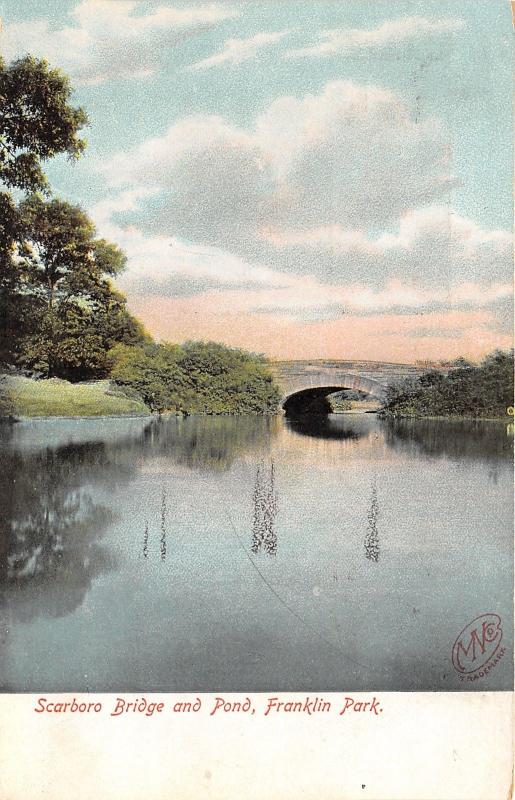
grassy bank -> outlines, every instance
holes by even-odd
[[[103,416],[144,415],[151,413],[148,408],[139,398],[129,396],[127,392],[106,380],[75,384],[59,379],[36,380],[21,376],[1,376],[0,381],[0,418],[41,417],[53,416],[76,417]]]

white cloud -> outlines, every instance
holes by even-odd
[[[407,212],[399,221],[397,232],[382,234],[374,238],[368,237],[363,230],[345,230],[338,224],[307,230],[278,228],[262,229],[261,236],[279,251],[295,250],[300,261],[312,262],[314,254],[326,264],[330,261],[347,265],[352,262],[352,275],[363,273],[371,275],[378,264],[385,275],[405,278],[415,285],[451,287],[462,281],[467,282],[496,281],[509,279],[512,248],[512,235],[504,230],[485,230],[472,221],[443,206],[432,206]]]
[[[236,255],[218,248],[192,244],[171,236],[148,236],[134,225],[124,226],[112,220],[113,213],[135,209],[139,200],[150,192],[142,190],[124,192],[115,198],[98,203],[89,211],[101,234],[117,241],[128,255],[128,269],[119,280],[120,286],[131,296],[187,297],[217,291],[219,310],[246,313],[256,313],[305,322],[328,320],[350,315],[358,316],[385,313],[407,314],[441,310],[480,308],[509,301],[512,295],[512,283],[495,281],[488,284],[466,280],[453,286],[415,286],[409,279],[409,269],[403,278],[388,278],[380,289],[368,284],[365,264],[361,280],[331,285],[314,276],[287,273],[261,264],[251,263]],[[381,237],[373,243],[366,243],[362,237],[346,237],[341,230],[331,231],[329,240],[327,230],[314,231],[300,239],[301,233],[286,234],[275,244],[281,246],[302,244],[312,248],[343,245],[346,255],[350,239],[352,248],[372,253],[375,260],[383,257],[388,250],[411,249],[425,223],[414,221],[403,221],[397,237]],[[462,231],[461,247],[476,247],[486,243],[504,246],[509,236],[501,232],[486,233],[459,216],[455,226]]]
[[[134,150],[116,156],[104,167],[106,178],[113,184],[151,187],[161,192],[160,205],[153,210],[149,225],[154,231],[165,232],[224,248],[231,239],[229,231],[245,233],[255,225],[256,213],[266,191],[266,176],[262,162],[263,155],[258,143],[251,134],[235,128],[220,117],[210,116],[193,116],[181,120],[171,127],[164,136],[147,141]]]
[[[463,28],[465,24],[461,19],[446,18],[438,20],[432,20],[417,16],[388,20],[373,30],[361,29],[337,29],[321,31],[319,35],[319,40],[316,44],[307,47],[289,50],[284,54],[284,58],[313,57],[325,57],[354,50],[362,51],[397,46],[403,43],[438,34],[454,32]]]
[[[331,287],[331,291],[311,279],[299,280],[298,285],[267,293],[260,292],[258,296],[250,295],[247,304],[255,312],[287,317],[301,321],[319,321],[339,318],[343,316],[365,316],[383,313],[407,314],[483,308],[510,299],[512,295],[512,286],[508,283],[498,283],[487,286],[475,283],[464,284],[449,291],[437,288],[419,289],[400,281],[392,280],[383,289],[377,290],[361,283]]]
[[[416,123],[405,104],[391,92],[374,86],[364,86],[344,81],[327,83],[319,95],[307,95],[303,98],[283,97],[275,100],[256,122],[257,137],[270,160],[276,185],[275,210],[286,222],[295,218],[295,225],[315,224],[319,221],[336,222],[347,228],[380,226],[396,219],[405,210],[431,201],[444,195],[452,185],[448,149],[444,130],[437,120],[429,118]]]
[[[511,236],[505,231],[487,231],[444,204],[454,182],[449,173],[449,148],[445,131],[437,121],[429,119],[415,123],[402,101],[389,91],[341,81],[330,83],[317,95],[277,98],[246,129],[238,128],[219,116],[197,116],[180,119],[165,134],[117,156],[103,166],[107,180],[115,187],[152,193],[150,209],[143,196],[131,219],[148,237],[165,236],[179,242],[191,241],[207,251],[222,272],[229,253],[248,267],[248,291],[268,273],[275,296],[266,300],[265,306],[276,307],[280,287],[319,293],[322,285],[327,292],[323,307],[353,304],[347,295],[334,295],[337,286],[368,286],[375,304],[391,284],[402,285],[409,298],[387,296],[390,307],[434,303],[458,303],[456,288],[465,284],[481,288],[489,302],[497,302],[498,286],[506,286],[511,274]],[[244,286],[233,263],[227,284]],[[479,291],[459,303],[480,303]],[[205,284],[197,283],[192,288],[199,292]]]
[[[0,40],[2,53],[7,60],[30,53],[47,59],[70,74],[77,84],[98,84],[112,78],[135,78],[149,76],[159,70],[169,49],[185,38],[208,29],[220,22],[239,15],[230,5],[222,2],[204,3],[192,3],[191,7],[175,7],[167,5],[158,5],[145,13],[145,4],[136,0],[83,0],[71,12],[73,24],[54,30],[45,18],[5,24]]]
[[[249,129],[238,129],[220,117],[202,116],[183,118],[170,127],[166,134],[114,158],[105,167],[105,175],[112,183],[153,187],[162,191],[162,202],[153,223],[162,229],[217,245],[255,235],[260,228],[271,224],[303,228],[334,223],[347,229],[379,227],[395,222],[406,210],[440,199],[453,186],[449,170],[449,150],[443,129],[435,119],[413,122],[405,105],[389,91],[340,81],[330,83],[317,95],[307,95],[303,98],[281,97],[270,104]]]
[[[260,50],[278,42],[282,40],[288,33],[287,31],[282,31],[278,32],[260,32],[250,38],[236,39],[235,38],[226,40],[221,51],[205,59],[190,65],[187,69],[192,71],[205,70],[227,63],[235,65],[256,58]]]
[[[119,281],[122,288],[134,294],[157,294],[173,296],[198,294],[213,288],[233,289],[242,288],[281,288],[294,282],[291,276],[283,275],[267,267],[248,263],[240,257],[218,248],[200,245],[193,245],[176,237],[164,235],[147,236],[137,226],[120,224],[113,220],[113,214],[135,210],[140,199],[150,196],[155,192],[151,190],[128,190],[113,198],[99,202],[88,210],[100,234],[117,242],[128,256],[128,267]]]

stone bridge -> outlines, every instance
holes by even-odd
[[[303,405],[311,406],[318,404],[318,411],[328,410],[328,403],[325,399],[330,394],[347,389],[361,391],[379,400],[383,400],[389,383],[420,374],[425,368],[407,364],[396,364],[381,362],[321,360],[312,361],[278,361],[272,363],[272,372],[282,392],[282,405],[285,410],[295,412]]]

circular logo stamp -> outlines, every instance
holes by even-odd
[[[454,643],[452,651],[452,662],[455,670],[463,676],[481,671],[495,655],[499,649],[503,635],[500,616],[494,613],[487,613],[473,619],[460,633]],[[495,662],[502,656],[505,650],[501,650]]]

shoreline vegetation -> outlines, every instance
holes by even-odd
[[[462,358],[458,359],[448,371],[432,369],[416,378],[410,378],[388,387],[387,396],[379,415],[383,417],[406,418],[446,418],[503,420],[510,416],[509,408],[513,408],[514,386],[514,352],[497,350],[484,357],[480,364],[474,364]]]
[[[87,145],[82,133],[89,123],[85,109],[72,105],[72,89],[66,74],[29,55],[8,65],[0,60],[0,420],[15,421],[21,417],[72,416],[129,416],[147,414],[276,414],[281,395],[266,357],[213,342],[157,343],[128,310],[125,296],[115,287],[114,280],[125,269],[126,257],[117,245],[97,236],[94,225],[82,208],[53,195],[43,165],[56,155],[78,160]],[[386,403],[379,409],[365,399],[343,392],[332,407],[336,412],[373,410],[384,416],[454,416],[474,418],[504,418],[507,407],[513,405],[513,353],[494,352],[477,366],[463,360],[448,371],[434,370],[389,388]]]
[[[177,415],[186,416],[197,414],[211,415],[272,414],[277,411],[280,395],[264,357],[215,343],[188,342],[183,345],[160,345],[153,343],[138,348],[123,346],[111,354],[112,366],[106,378],[75,382],[56,377],[31,376],[14,369],[0,373],[0,420],[15,422],[21,418],[62,417]]]
[[[107,378],[73,382],[60,378],[30,377],[11,367],[0,373],[0,421],[16,421],[26,418],[67,417],[126,417],[158,415],[211,415],[274,414],[279,412],[280,391],[274,382],[269,363],[264,357],[215,343],[193,342],[177,345],[148,342],[139,347],[120,345],[110,353],[111,367]],[[432,369],[416,378],[411,378],[389,385],[386,400],[381,403],[351,390],[341,392],[331,398],[332,414],[350,414],[375,413],[381,418],[410,419],[503,421],[511,418],[513,403],[513,352],[498,351],[487,356],[478,366],[460,359],[447,371]]]

